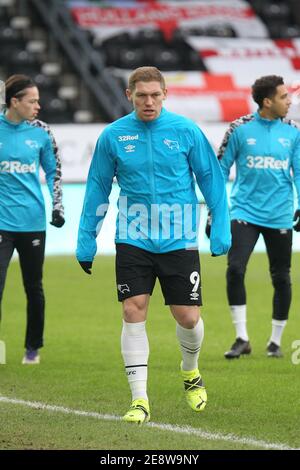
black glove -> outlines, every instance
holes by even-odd
[[[52,225],[59,228],[63,226],[65,222],[65,220],[63,216],[61,215],[59,210],[53,210],[52,213],[52,221],[49,223]]]
[[[81,267],[86,273],[90,275],[92,274],[91,270],[93,262],[91,261],[78,261]]]
[[[210,212],[208,212],[206,225],[205,228],[205,233],[208,238],[210,238],[211,230],[212,219],[211,216]]]
[[[295,212],[293,219],[295,221],[295,225],[294,223],[293,227],[296,232],[300,232],[300,209],[297,209]]]

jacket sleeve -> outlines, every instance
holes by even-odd
[[[41,166],[45,172],[46,180],[52,198],[53,204],[53,210],[58,210],[61,216],[65,215],[64,214],[64,210],[62,202],[62,179],[61,162],[58,147],[53,134],[49,126],[45,123],[38,120],[34,120],[32,125],[43,128],[47,135],[44,147],[43,147],[41,155]]]
[[[76,256],[79,261],[92,261],[96,253],[97,249],[96,238],[99,233],[109,206],[109,196],[111,191],[113,179],[115,172],[115,167],[114,160],[109,149],[109,143],[106,130],[104,130],[97,142],[90,167],[87,182],[85,195],[78,233]]]
[[[225,181],[227,182],[229,175],[231,166],[232,166],[236,158],[238,151],[238,139],[237,134],[235,131],[236,126],[233,122],[230,126],[226,132],[218,152],[218,156]]]
[[[293,171],[293,181],[296,189],[298,202],[297,200],[297,208],[300,209],[300,131],[299,131],[294,144],[293,155],[292,165]]]
[[[229,213],[227,201],[226,187],[219,163],[208,141],[200,129],[194,128],[194,141],[190,155],[190,161],[191,167],[196,177],[197,182],[207,204],[212,216],[212,222],[210,240],[210,249],[213,255],[221,255],[227,253],[231,245],[231,237]]]

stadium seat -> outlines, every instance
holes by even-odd
[[[282,24],[287,24],[289,20],[290,12],[290,8],[288,4],[286,3],[275,3],[263,2],[265,3],[261,9],[261,15],[266,22],[277,20],[278,21]]]
[[[39,61],[35,60],[34,56],[25,50],[19,50],[14,53],[11,57],[7,58],[7,66],[11,74],[12,73],[20,73],[25,74],[31,76],[37,73],[40,67]]]
[[[21,50],[23,48],[24,42],[22,38],[18,32],[9,27],[0,28],[0,45],[1,43],[0,52],[0,58],[4,63],[8,59],[14,54]]]
[[[152,63],[154,63],[157,67],[163,71],[170,71],[177,70],[181,69],[180,59],[179,55],[175,49],[157,49],[153,51],[152,59]]]
[[[37,57],[40,57],[45,53],[46,49],[46,43],[42,40],[29,40],[26,45],[26,51],[27,51],[31,54]]]
[[[74,122],[77,123],[81,123],[81,124],[93,122],[93,114],[88,110],[78,110],[74,113],[73,118]]]
[[[72,110],[70,109],[65,101],[57,97],[54,97],[48,101],[49,100],[45,100],[45,95],[42,95],[40,100],[41,104],[41,110],[38,116],[43,120],[47,122],[64,123],[68,123],[73,121]]]
[[[59,85],[59,81],[58,77],[54,77],[45,75],[40,72],[33,76],[33,79],[39,88],[41,92],[45,91],[52,92],[54,95]]]
[[[7,7],[11,7],[15,4],[15,0],[0,0],[0,7],[7,8]]]
[[[143,65],[144,57],[143,49],[142,48],[136,49],[131,49],[126,47],[122,47],[119,52],[119,64],[115,64],[113,65],[119,66],[126,69],[132,69],[140,66]]]
[[[216,25],[211,25],[205,28],[205,33],[207,36],[224,37],[224,38],[228,37],[228,38],[232,37],[236,37],[236,34],[232,27],[228,25],[224,24],[214,24]]]
[[[104,57],[105,63],[107,67],[114,66],[118,66],[119,62],[120,54],[120,49],[121,45],[117,46],[114,44],[106,43],[105,46],[97,48],[97,52],[98,50],[104,53]]]
[[[184,70],[190,70],[207,71],[207,70],[203,61],[198,51],[192,50],[194,49],[189,49],[184,57],[186,61],[185,63]]]
[[[3,7],[2,9],[0,4],[0,27],[3,28],[8,26],[9,22],[9,16],[8,16],[6,11]]]
[[[12,17],[10,21],[10,25],[12,29],[20,31],[27,31],[30,27],[30,18],[29,18],[26,16],[15,16],[17,17]]]
[[[145,44],[150,44],[148,43],[154,44],[163,45],[165,41],[162,31],[158,29],[145,29],[137,32],[132,39],[132,41],[136,42],[141,47]]]
[[[78,91],[77,87],[73,86],[61,86],[58,90],[58,97],[66,101],[73,100],[78,96]]]
[[[99,38],[94,35],[93,40],[93,47],[97,48],[100,47],[105,49],[107,45],[108,46],[113,45],[117,46],[130,44],[131,36],[128,32],[123,32],[118,34],[117,34],[104,40],[103,41],[101,37]]]
[[[299,0],[289,0],[289,3],[291,11],[291,15],[295,24],[298,25],[300,25],[300,15]]]
[[[279,30],[280,38],[284,38],[288,39],[299,38],[300,36],[300,25],[284,25],[279,28]]]
[[[55,62],[47,62],[42,65],[41,71],[44,75],[52,77],[58,77],[61,72],[61,66],[59,63]]]
[[[189,36],[201,36],[205,35],[205,30],[204,28],[199,26],[200,27],[185,27],[179,28],[174,31],[173,36],[174,38],[178,37],[182,39]]]

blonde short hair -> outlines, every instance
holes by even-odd
[[[166,89],[166,85],[165,80],[161,72],[156,67],[150,66],[141,66],[143,67],[139,67],[132,72],[129,77],[128,82],[128,88],[132,93],[135,89],[136,83],[140,81],[146,82],[155,81],[159,82],[161,86],[162,89]]]

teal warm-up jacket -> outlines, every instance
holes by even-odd
[[[0,114],[0,230],[21,232],[44,231],[46,227],[44,200],[41,189],[39,172],[41,166],[45,172],[46,179],[53,202],[53,210],[57,210],[63,215],[61,183],[61,166],[56,144],[48,126],[40,120],[28,121],[23,121],[19,123],[14,123],[6,119],[5,114]]]
[[[284,119],[267,120],[261,117],[259,113],[253,113],[233,121],[225,135],[218,154],[225,179],[227,180],[230,168],[235,161],[236,167],[236,176],[232,189],[230,201],[231,205],[231,219],[240,219],[261,226],[282,229],[291,229],[293,224],[294,202],[294,193],[293,182],[296,188],[298,199],[298,209],[300,202],[300,131],[292,121]]]
[[[99,232],[108,207],[108,200],[114,176],[120,187],[120,195],[118,203],[119,212],[117,222],[116,243],[127,243],[155,253],[162,253],[197,246],[198,216],[199,203],[196,196],[194,175],[212,215],[213,219],[210,242],[211,252],[217,255],[225,254],[229,249],[231,241],[229,216],[224,178],[218,161],[208,141],[197,125],[186,118],[163,109],[158,118],[150,122],[141,121],[134,111],[128,115],[107,126],[98,139],[89,172],[84,202],[78,234],[77,259],[81,261],[92,261],[96,253],[96,237]]]

